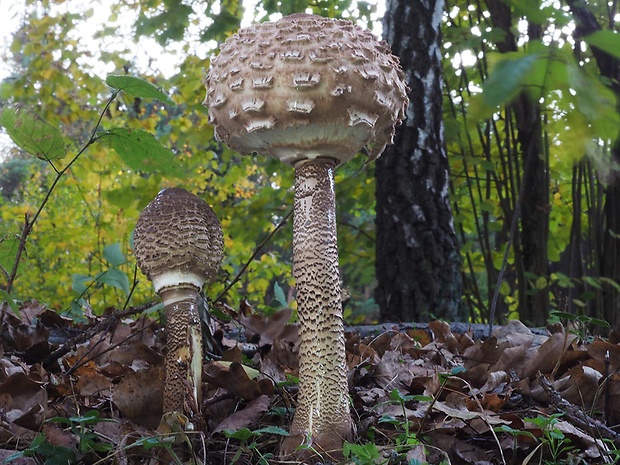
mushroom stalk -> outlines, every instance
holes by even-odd
[[[289,455],[297,446],[304,445],[326,453],[341,450],[343,440],[352,438],[352,426],[349,407],[344,331],[339,277],[334,182],[333,172],[336,165],[335,159],[318,159],[300,162],[295,165],[295,193],[293,235],[293,273],[296,280],[296,292],[298,307],[300,345],[299,350],[299,387],[298,402],[289,437],[283,443],[282,452]]]
[[[199,314],[196,305],[196,301],[199,290],[192,285],[182,289],[172,289],[161,292],[161,296],[165,304],[164,309],[166,317],[167,333],[167,340],[165,362],[166,367],[163,404],[164,412],[199,412],[202,398],[201,392],[202,378],[202,338]],[[185,395],[189,392],[190,396]]]

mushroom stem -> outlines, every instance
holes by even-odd
[[[292,453],[300,444],[322,453],[341,451],[343,440],[352,438],[352,424],[350,416],[342,307],[339,276],[334,183],[333,172],[337,162],[328,158],[301,161],[295,165],[295,193],[293,235],[293,273],[296,280],[296,291],[298,306],[300,347],[298,403],[291,428],[290,435],[284,442],[282,448],[284,455]]]
[[[196,414],[200,412],[202,377],[202,341],[200,319],[196,304],[197,295],[199,290],[193,286],[169,289],[161,292],[167,323],[167,350],[165,360],[166,367],[163,406],[164,412],[184,412]]]

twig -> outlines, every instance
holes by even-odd
[[[550,403],[558,410],[564,412],[566,417],[571,423],[587,432],[594,438],[601,437],[611,440],[616,447],[620,447],[620,435],[599,421],[590,417],[579,408],[561,397],[561,396],[553,387],[543,374],[539,371],[536,376],[538,382],[549,398]]]
[[[27,238],[31,232],[34,225],[46,205],[50,199],[53,191],[62,177],[86,150],[90,146],[95,143],[98,139],[96,135],[101,124],[102,120],[108,109],[120,91],[120,89],[113,92],[109,98],[96,123],[87,142],[71,160],[59,172],[50,160],[48,162],[57,174],[52,183],[39,207],[31,219],[26,215],[23,229],[21,234],[17,252],[13,267],[6,286],[6,292],[10,294],[13,285],[16,278],[18,269],[23,251],[25,250]]]
[[[109,327],[115,322],[119,321],[123,317],[139,313],[149,308],[153,303],[148,303],[139,306],[133,307],[123,311],[114,313],[86,331],[72,338],[63,344],[57,349],[47,356],[42,362],[43,366],[47,366],[54,361],[65,355],[73,349],[78,344],[94,337],[96,334]]]
[[[230,289],[238,282],[243,274],[258,255],[264,246],[268,243],[278,230],[282,228],[294,211],[291,209],[276,226],[270,233],[257,247],[253,253],[232,281],[228,285],[214,300],[214,302],[218,302],[223,296],[227,294]]]

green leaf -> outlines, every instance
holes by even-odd
[[[493,428],[493,431],[498,432],[502,432],[510,434],[514,436],[522,436],[531,437],[532,439],[536,439],[534,435],[528,431],[524,431],[517,429],[512,428],[507,425],[501,425]]]
[[[88,288],[87,283],[94,280],[89,276],[81,274],[72,274],[72,290],[78,294],[82,294],[86,292]]]
[[[176,104],[163,91],[147,81],[134,76],[122,75],[115,75],[111,74],[106,77],[106,84],[114,88],[119,89],[131,96],[141,98],[151,98],[159,100],[164,103],[171,105]]]
[[[610,328],[612,326],[606,321],[601,319],[595,318],[588,318],[588,319],[587,323],[592,324],[597,326],[606,328]]]
[[[9,294],[5,291],[1,289],[0,290],[0,302],[5,301],[10,307],[15,314],[15,315],[19,317],[20,315],[19,308],[16,302],[10,294]]]
[[[112,266],[119,266],[123,264],[127,261],[121,249],[120,243],[116,243],[105,246],[103,252],[103,258]]]
[[[597,279],[593,277],[587,276],[585,276],[582,278],[585,283],[597,289],[602,289],[602,287],[601,282]]]
[[[373,461],[380,457],[380,453],[376,445],[372,443],[360,444],[353,444],[346,441],[343,445],[343,453],[346,458],[353,457],[358,459],[362,459],[366,462]]]
[[[68,418],[69,422],[79,424],[95,424],[101,421],[99,411],[95,410],[91,410],[87,412],[82,416],[72,416]]]
[[[600,30],[583,38],[588,45],[593,46],[618,59],[620,59],[620,34],[614,32],[610,30]]]
[[[12,107],[6,107],[0,114],[0,123],[14,142],[25,151],[45,161],[51,161],[63,158],[66,154],[65,142],[61,133],[54,127],[48,123],[35,113],[24,109],[16,109]]]
[[[272,434],[283,436],[288,436],[289,434],[287,431],[281,428],[274,426],[268,426],[270,427],[261,428],[254,431],[253,430],[254,435],[258,435],[263,433]]]
[[[130,287],[129,280],[127,274],[115,268],[111,268],[99,275],[96,279],[97,282],[114,287],[120,289],[128,296],[130,291]]]
[[[287,302],[286,297],[282,288],[276,281],[274,284],[274,296],[277,301],[281,304],[281,306],[285,307],[288,305]]]
[[[126,164],[130,168],[135,171],[144,172],[158,171],[168,175],[180,177],[182,174],[173,152],[169,149],[165,147],[150,133],[146,131],[138,129],[113,128],[100,137],[108,139],[112,147]]]
[[[550,315],[556,318],[563,319],[561,318],[566,319],[570,321],[574,321],[576,319],[575,315],[571,314],[572,313],[557,311],[552,311]]]
[[[12,268],[16,258],[20,240],[16,236],[10,239],[6,238],[0,241],[0,266],[9,272]]]
[[[540,56],[537,54],[529,54],[524,56],[518,53],[511,53],[503,56],[496,64],[492,70],[489,77],[484,86],[483,95],[487,104],[492,107],[498,106],[511,100],[519,91],[522,83]]]
[[[221,432],[227,437],[242,440],[246,440],[254,436],[254,432],[253,432],[247,428],[242,428],[238,430],[225,430]]]
[[[522,89],[524,82],[535,65],[539,57],[539,53],[533,53],[525,55],[519,52],[489,55],[492,66],[489,76],[484,85],[482,93],[472,98],[471,105],[472,123],[488,117],[501,105],[511,101],[519,92]]]

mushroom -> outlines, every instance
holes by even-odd
[[[175,187],[162,190],[147,206],[140,215],[134,233],[134,252],[140,269],[153,283],[155,290],[162,299],[166,316],[167,342],[167,352],[165,358],[164,413],[176,412],[190,416],[199,413],[201,402],[202,360],[202,343],[200,319],[197,309],[196,299],[204,284],[213,280],[222,261],[223,253],[223,234],[221,224],[210,206],[201,199],[184,189]]]
[[[395,128],[403,119],[408,102],[402,69],[397,58],[391,54],[386,43],[377,41],[371,33],[343,20],[334,20],[307,14],[295,14],[274,22],[258,24],[241,30],[223,43],[219,55],[213,59],[206,80],[209,117],[217,138],[241,153],[256,152],[279,159],[295,168],[295,192],[293,238],[293,267],[298,305],[300,344],[299,392],[290,434],[281,445],[281,455],[307,456],[302,449],[338,455],[344,440],[352,438],[353,428],[349,408],[347,373],[337,246],[334,177],[335,166],[354,157],[364,147],[372,160],[379,156],[387,144],[392,142]]]

